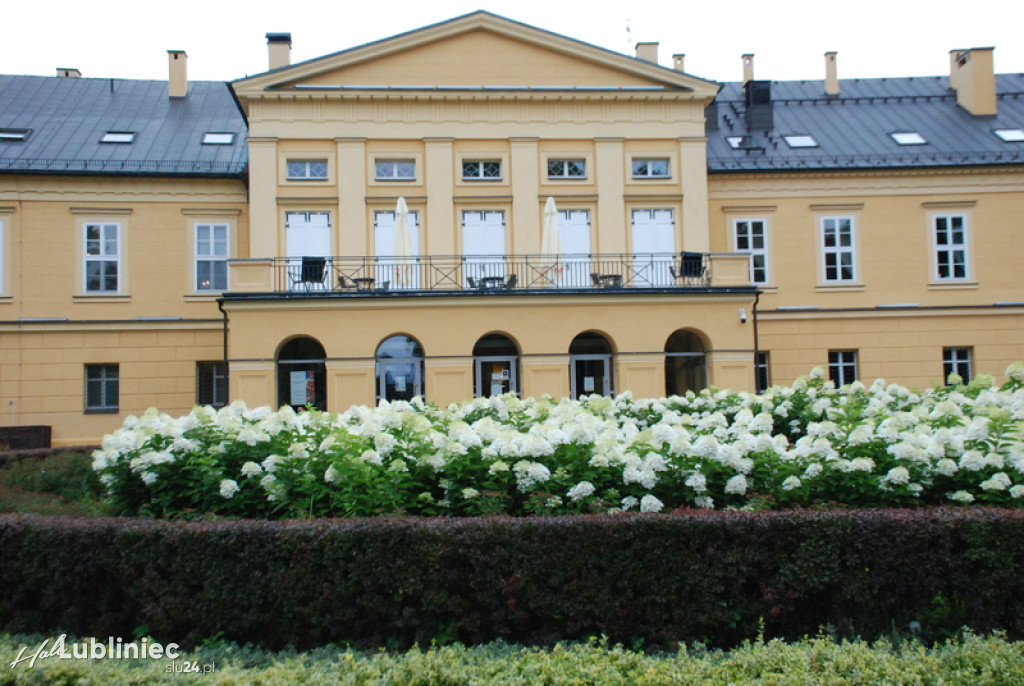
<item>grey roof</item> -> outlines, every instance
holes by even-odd
[[[713,173],[765,170],[807,170],[1024,164],[1024,142],[1005,142],[992,132],[997,129],[1018,129],[1024,127],[1024,74],[997,74],[997,114],[993,116],[974,116],[958,106],[947,77],[920,77],[841,80],[839,96],[826,96],[823,80],[770,82],[773,124],[769,131],[749,128],[742,83],[725,83],[708,114],[708,169]],[[928,142],[920,145],[899,145],[889,134],[895,132],[917,132]],[[819,146],[792,149],[782,137],[796,134],[811,135]],[[732,149],[726,138],[748,136],[742,149]]]
[[[167,81],[73,78],[0,75],[0,129],[26,129],[30,132],[24,141],[0,141],[0,173],[116,174],[215,177],[244,175],[247,163],[246,125],[226,82],[189,82],[185,98],[169,98]],[[108,131],[135,132],[133,144],[101,143],[100,138]],[[233,133],[233,145],[202,145],[202,138],[205,132]]]

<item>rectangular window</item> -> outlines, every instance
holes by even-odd
[[[829,377],[833,382],[837,388],[852,383],[857,380],[857,352],[853,350],[835,350],[828,353],[829,365]]]
[[[233,145],[234,141],[234,134],[225,132],[205,132],[201,140],[201,144],[206,145]]]
[[[86,364],[85,369],[85,411],[98,413],[109,412],[117,412],[119,408],[119,368],[117,364]]]
[[[115,223],[86,223],[85,227],[85,261],[84,265],[85,281],[85,293],[118,293],[120,288],[119,276],[120,256],[120,225]]]
[[[130,144],[134,142],[135,134],[134,132],[125,132],[109,131],[104,133],[100,140],[100,143],[111,144]]]
[[[317,160],[288,160],[287,165],[287,178],[290,180],[324,180],[328,178],[328,165],[327,160],[323,159]]]
[[[462,163],[462,176],[463,180],[501,180],[502,176],[500,160],[464,160]]]
[[[762,393],[770,387],[770,376],[769,353],[764,351],[760,351],[756,353],[755,366],[755,392]]]
[[[853,217],[822,217],[822,237],[824,272],[824,281],[829,282],[835,282],[839,283],[854,282],[856,277],[855,266],[855,251]]]
[[[29,133],[29,129],[22,129],[0,128],[0,143],[5,142],[19,142],[27,140]]]
[[[379,181],[410,181],[415,180],[415,161],[411,160],[377,160],[375,163],[375,178]]]
[[[940,281],[963,280],[967,278],[967,255],[966,218],[962,215],[940,215],[934,217],[934,231],[936,270],[936,276]]]
[[[196,291],[226,291],[228,286],[228,255],[229,245],[228,234],[229,228],[227,224],[214,224],[203,223],[195,225],[195,254]]]
[[[228,379],[227,366],[224,361],[218,362],[197,362],[197,404],[202,406],[223,407],[228,404]]]
[[[765,220],[736,220],[734,225],[735,229],[735,245],[737,252],[744,252],[750,254],[750,275],[751,283],[758,284],[764,284],[768,282]]]
[[[548,162],[548,179],[580,179],[586,177],[585,166],[585,160],[581,159],[550,159]]]
[[[943,361],[944,381],[949,386],[951,375],[955,374],[959,376],[962,383],[967,383],[972,379],[971,370],[971,365],[972,349],[968,347],[947,347],[943,349]]]
[[[635,179],[652,178],[670,178],[669,159],[655,159],[639,158],[632,160],[632,176]]]

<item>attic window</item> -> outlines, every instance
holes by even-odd
[[[928,141],[918,132],[893,132],[889,134],[894,141],[900,145],[922,145],[927,144]]]
[[[16,129],[0,128],[0,142],[5,142],[24,141],[28,138],[29,130],[27,129]]]
[[[1024,142],[1024,129],[1020,128],[1014,129],[1000,129],[994,130],[995,135],[1005,142]]]
[[[725,138],[731,149],[743,149],[753,147],[753,140],[751,136],[730,136]]]
[[[210,132],[205,132],[201,141],[203,145],[232,145],[234,142],[234,133]]]
[[[803,134],[797,135],[788,135],[782,136],[790,148],[803,148],[818,147],[818,143],[811,135]]]
[[[101,137],[100,142],[105,143],[130,144],[134,142],[135,134],[134,132],[124,132],[108,131]]]

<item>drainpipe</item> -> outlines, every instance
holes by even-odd
[[[758,311],[757,309],[761,292],[759,289],[755,295],[755,300],[752,307],[752,315],[754,342],[754,360],[755,382],[755,391],[757,390],[758,366],[757,368],[759,353],[758,318]]]
[[[217,307],[224,316],[224,332],[223,345],[224,367],[224,378],[227,383],[227,396],[226,400],[230,400],[231,396],[231,368],[227,361],[227,310],[224,309],[224,298],[217,298]],[[755,328],[758,318],[756,310],[754,314]]]

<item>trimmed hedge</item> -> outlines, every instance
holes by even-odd
[[[917,621],[929,641],[953,635],[966,625],[979,632],[1003,630],[1011,640],[1024,637],[1024,511],[972,508],[966,509],[745,512],[686,511],[668,515],[621,514],[570,517],[441,519],[395,518],[270,522],[248,521],[200,522],[0,516],[0,631],[131,637],[145,632],[156,640],[190,646],[212,636],[274,649],[290,645],[299,649],[331,643],[391,647],[454,641],[476,644],[498,639],[535,646],[599,635],[627,645],[669,646],[681,641],[729,647],[756,636],[763,620],[764,636],[794,639],[826,629],[837,635],[870,638],[902,631]]]

